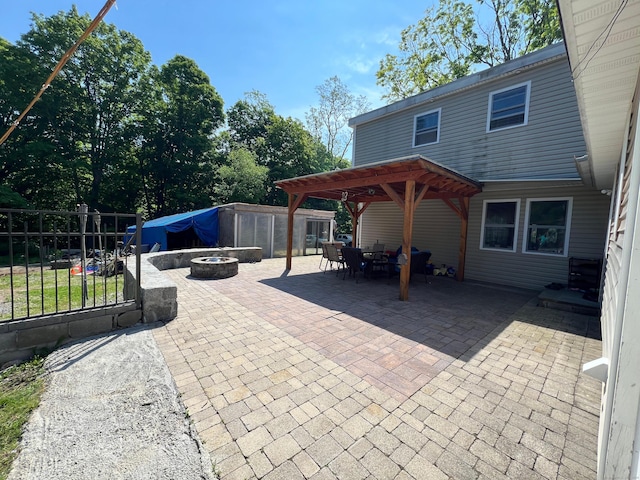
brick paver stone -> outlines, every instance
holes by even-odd
[[[509,479],[513,478],[552,479],[595,478],[600,383],[579,373],[582,364],[601,355],[600,341],[587,335],[597,330],[597,319],[537,307],[530,292],[494,289],[441,277],[431,278],[429,283],[412,281],[408,303],[397,300],[398,281],[355,281],[318,270],[318,256],[293,258],[293,269],[284,276],[284,259],[271,259],[253,264],[240,264],[239,275],[223,280],[193,280],[187,268],[163,272],[178,285],[179,316],[153,332],[199,435],[223,479],[254,478],[271,480],[322,479]]]

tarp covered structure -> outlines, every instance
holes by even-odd
[[[161,251],[166,251],[169,247],[166,234],[182,232],[192,228],[198,237],[205,246],[217,246],[218,242],[218,206],[204,209],[162,217],[145,222],[142,227],[142,244],[147,244],[152,246],[158,242]],[[136,227],[131,225],[126,231],[131,234],[135,233]]]

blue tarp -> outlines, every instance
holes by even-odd
[[[157,242],[161,246],[160,250],[164,251],[168,250],[167,237],[167,232],[175,233],[184,231],[192,227],[199,238],[208,247],[216,246],[218,242],[218,207],[209,208],[162,217],[145,222],[142,227],[142,244],[147,244],[152,247]],[[127,228],[127,234],[135,234],[136,228],[134,225]]]

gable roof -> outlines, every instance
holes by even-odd
[[[407,157],[385,161],[339,170],[276,181],[276,186],[288,193],[323,199],[340,200],[358,203],[366,203],[388,201],[396,201],[404,196],[406,180],[416,180],[416,187],[421,186],[425,189],[422,199],[447,199],[473,196],[482,191],[481,184],[451,169],[420,155]]]
[[[520,73],[524,70],[567,56],[564,43],[560,42],[496,66],[461,78],[418,94],[349,119],[349,126],[353,127],[374,120],[411,108],[426,102],[431,102],[439,98],[461,92],[495,80],[499,78]]]

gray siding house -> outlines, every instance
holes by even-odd
[[[353,165],[357,166],[414,155],[421,155],[483,184],[483,192],[470,198],[465,279],[536,289],[553,282],[567,284],[570,258],[602,259],[605,247],[610,198],[582,180],[579,170],[587,151],[565,46],[561,43],[353,118],[349,124],[354,130]],[[416,210],[412,243],[420,249],[431,249],[433,264],[457,266],[460,220],[443,201],[423,201]],[[387,249],[396,249],[402,242],[402,215],[393,203],[371,204],[362,216],[358,243],[363,246],[384,243]]]

